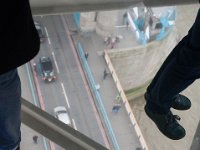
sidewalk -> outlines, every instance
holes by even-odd
[[[104,69],[109,70],[105,62],[103,55],[103,50],[106,48],[103,42],[103,39],[93,32],[91,33],[82,33],[81,35],[75,34],[73,35],[73,39],[76,45],[79,41],[80,42],[84,50],[85,51],[89,53],[88,62],[89,66],[92,72],[92,74],[96,83],[100,85],[100,93],[102,100],[104,106],[111,125],[118,143],[121,150],[134,150],[139,147],[141,147],[138,137],[131,122],[123,103],[121,103],[121,107],[118,113],[114,113],[113,114],[112,109],[115,104],[116,100],[115,99],[118,93],[117,89],[115,86],[115,84],[111,75],[108,75],[104,81],[103,79],[103,75]],[[72,18],[67,17],[68,23],[70,30],[74,31],[75,24]],[[120,44],[124,44],[126,43],[122,43]],[[116,45],[119,46],[121,45]]]
[[[20,145],[20,149],[23,150],[45,150],[43,139],[43,137],[41,135],[30,128],[23,124],[22,123],[21,128],[22,140]],[[38,141],[37,139],[38,143],[36,143],[38,144],[34,143],[33,139],[32,139],[34,135],[37,135],[38,137]]]
[[[23,150],[45,150],[43,139],[42,135],[41,135],[27,126],[22,123],[21,126],[21,138],[20,149]],[[20,76],[22,87],[22,97],[29,101],[29,102],[33,103],[33,99],[31,93],[31,92],[28,87],[29,80],[26,75],[26,65],[22,65],[24,66],[19,67],[18,71]],[[34,143],[33,138],[34,135],[37,135],[38,137],[38,144]]]

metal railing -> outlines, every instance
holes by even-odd
[[[23,123],[44,136],[59,145],[66,149],[80,150],[106,150],[107,148],[94,141],[81,133],[66,125],[59,121],[55,118],[39,108],[30,103],[22,98],[22,121]],[[97,1],[91,0],[83,0],[84,4],[73,0],[64,1],[66,2],[60,1],[60,2],[53,0],[30,0],[33,14],[35,15],[40,14],[38,15],[57,13],[75,12],[80,11],[106,10],[110,10],[126,8],[139,5],[142,3],[146,6],[164,6],[177,5],[194,4],[198,4],[200,0],[126,0],[128,1],[121,0],[115,1],[117,0],[101,0]]]
[[[85,57],[85,54],[83,49],[80,43],[78,43],[78,54],[82,63],[84,69],[82,69],[86,72],[86,76],[89,82],[90,87],[93,95],[94,95],[94,99],[98,109],[101,115],[106,128],[108,132],[109,139],[111,140],[114,150],[120,150],[116,137],[113,130],[107,114],[104,106],[102,102],[101,96],[98,89],[97,90],[97,85],[92,74],[91,70]]]
[[[149,7],[164,6],[180,5],[191,4],[198,4],[200,0],[125,0],[86,0],[78,1],[70,0],[62,1],[64,0],[59,1],[51,0],[30,0],[32,11],[34,15],[51,14],[58,13],[77,12],[87,11],[107,10],[122,9],[135,6],[139,6],[142,4]]]
[[[108,149],[78,131],[67,125],[61,122],[54,117],[22,98],[22,110],[22,122],[37,132],[41,134],[50,140],[61,146],[66,149],[75,150],[106,150]]]

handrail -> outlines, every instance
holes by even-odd
[[[148,7],[165,6],[193,4],[198,4],[200,0],[81,0],[77,1],[71,0],[61,0],[57,1],[53,0],[30,0],[31,7],[32,9],[33,15],[38,15],[53,14],[57,13],[57,14],[70,12],[85,12],[101,10],[109,10],[122,9],[129,8],[135,6],[141,6],[141,4],[143,4]]]
[[[23,123],[44,136],[62,147],[66,149],[77,150],[104,150],[108,150],[108,149],[78,131],[67,125],[61,122],[57,119],[46,112],[35,106],[26,100],[22,98],[21,97],[22,104],[21,108],[22,112],[22,121]]]

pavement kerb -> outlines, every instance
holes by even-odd
[[[109,69],[111,73],[113,79],[117,88],[119,93],[120,93],[121,98],[125,106],[126,110],[133,125],[138,137],[141,144],[144,150],[149,150],[149,149],[143,136],[139,126],[137,122],[130,106],[123,89],[116,73],[109,56],[106,49],[105,51],[104,49],[104,58]]]

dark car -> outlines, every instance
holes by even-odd
[[[40,57],[39,62],[39,67],[41,68],[42,78],[45,82],[46,81],[50,82],[55,80],[56,78],[55,74],[54,73],[53,65],[51,60],[50,57]]]
[[[34,21],[34,23],[40,38],[40,42],[44,42],[45,39],[44,32],[42,25],[38,22]]]

